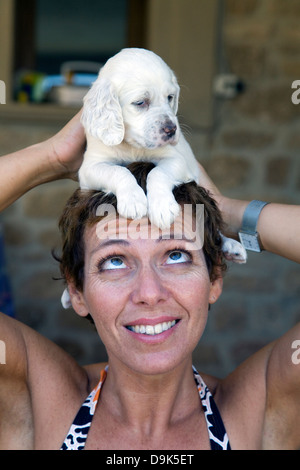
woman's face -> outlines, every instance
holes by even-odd
[[[178,234],[178,223],[166,234],[158,230],[154,234],[149,235],[150,226],[147,217],[138,221],[139,229],[137,233],[137,225],[126,219],[120,218],[118,224],[107,224],[107,218],[85,231],[85,263],[83,292],[79,292],[70,284],[69,289],[74,309],[82,316],[91,314],[98,332],[106,348],[110,363],[117,362],[143,374],[155,374],[169,371],[187,359],[191,361],[191,356],[205,328],[209,303],[214,303],[220,295],[222,287],[222,278],[211,283],[202,249],[198,246],[191,226],[180,227]]]

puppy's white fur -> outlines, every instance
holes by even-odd
[[[159,56],[150,51],[143,49],[124,49],[113,57],[101,68],[99,75],[84,99],[82,122],[86,132],[87,146],[83,163],[79,171],[79,180],[81,189],[95,189],[113,193],[117,196],[118,211],[121,216],[128,218],[141,218],[147,215],[152,223],[161,228],[169,227],[179,213],[180,208],[172,193],[174,186],[194,180],[199,182],[199,167],[190,146],[183,135],[176,117],[180,90],[174,73]],[[134,177],[125,166],[132,161],[152,161],[156,166],[147,176],[147,197],[136,181]],[[246,252],[240,244],[223,236],[223,247],[229,258],[237,262],[246,262]]]
[[[99,189],[114,193],[117,197],[119,215],[130,218],[140,218],[148,214],[152,223],[162,228],[168,227],[179,213],[179,207],[172,193],[173,187],[181,183],[198,179],[198,166],[191,149],[181,132],[176,115],[178,107],[179,88],[175,75],[162,59],[152,52],[142,49],[131,48],[123,50],[109,60],[101,70],[97,79],[84,99],[82,121],[87,137],[87,148],[79,174],[80,188]],[[125,167],[129,162],[138,161],[151,161],[157,165],[149,174],[147,182],[147,198],[135,179]]]

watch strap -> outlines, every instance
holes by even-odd
[[[243,217],[241,231],[253,234],[257,233],[256,232],[257,224],[259,216],[262,210],[268,203],[263,201],[257,200],[252,200],[248,205],[245,210]]]

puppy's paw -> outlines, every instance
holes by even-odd
[[[68,289],[66,288],[63,293],[61,297],[61,301],[63,308],[67,309],[71,307],[72,305]]]
[[[150,222],[156,226],[161,229],[165,229],[169,228],[179,214],[180,212],[180,206],[176,201],[172,193],[160,195],[159,194],[153,195],[148,195],[148,215]]]
[[[134,219],[139,219],[147,215],[147,198],[144,192],[140,186],[136,185],[136,186],[128,188],[128,191],[122,191],[118,192],[117,197],[117,207],[119,215],[125,218]]]
[[[246,263],[247,259],[247,253],[242,244],[237,241],[233,239],[228,238],[222,235],[222,250],[226,259],[229,261],[232,261],[239,264],[243,264]]]

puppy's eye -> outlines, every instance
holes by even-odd
[[[135,106],[141,108],[147,108],[149,105],[150,104],[148,99],[144,99],[146,100],[141,100],[131,103]]]
[[[170,94],[172,95],[168,95],[168,102],[171,103],[173,101],[174,97],[174,95]]]

